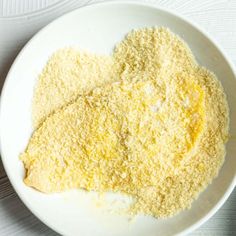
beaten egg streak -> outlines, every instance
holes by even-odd
[[[42,75],[39,80],[34,103],[37,108],[36,122],[37,128],[33,134],[27,147],[20,157],[24,164],[26,171],[25,183],[45,193],[59,192],[75,188],[80,188],[102,192],[118,192],[131,195],[134,200],[130,207],[130,214],[143,213],[158,217],[164,217],[171,216],[184,209],[190,207],[191,203],[197,196],[212,180],[217,174],[225,155],[225,143],[228,133],[228,111],[226,99],[222,88],[219,82],[212,73],[198,66],[193,57],[189,48],[176,36],[168,30],[163,28],[151,28],[131,32],[115,49],[111,63],[107,64],[106,74],[112,75],[109,79],[101,73],[100,82],[97,77],[93,82],[84,80],[84,90],[80,90],[80,94],[75,98],[75,87],[81,87],[76,80],[80,79],[81,71],[69,84],[63,83],[58,83],[59,88],[48,87],[48,93],[54,89],[61,92],[60,99],[53,98],[46,106],[39,106],[40,96],[44,85],[50,82]],[[48,79],[50,70],[46,68],[44,74]],[[91,72],[91,79],[98,74]],[[71,49],[65,49],[65,53],[72,52]],[[75,59],[73,67],[80,62]],[[77,57],[82,54],[77,51]],[[56,53],[53,60],[57,60]],[[47,104],[47,99],[42,100]]]

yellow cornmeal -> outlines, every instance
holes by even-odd
[[[133,31],[116,47],[112,58],[108,60],[107,66],[102,63],[104,71],[99,74],[93,70],[87,70],[86,77],[82,77],[83,69],[72,78],[70,84],[75,90],[71,89],[67,82],[49,85],[58,79],[53,65],[59,63],[59,53],[63,57],[64,52],[70,59],[70,54],[78,56],[80,52],[69,49],[55,54],[49,62],[40,77],[36,91],[36,96],[38,100],[45,99],[43,104],[33,102],[33,111],[36,122],[41,123],[32,136],[25,152],[20,155],[26,169],[25,183],[45,193],[59,192],[74,188],[81,188],[103,192],[119,192],[133,196],[134,200],[129,210],[131,214],[142,213],[158,217],[166,217],[171,216],[190,206],[192,202],[205,187],[216,177],[224,159],[225,151],[225,144],[228,133],[228,110],[225,95],[219,82],[213,74],[197,65],[189,48],[176,36],[168,30],[163,28],[153,28]],[[50,91],[65,91],[66,97],[53,98],[54,103],[46,99],[46,95],[37,92],[44,90],[44,86],[50,86]],[[94,55],[87,54],[86,61],[90,64],[89,56],[93,61]],[[105,58],[97,56],[97,65]],[[71,75],[73,71],[68,68],[66,74]],[[113,75],[108,78],[104,75]],[[49,65],[50,61],[55,62]],[[75,63],[72,68],[76,68]]]

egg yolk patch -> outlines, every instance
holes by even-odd
[[[39,106],[39,97],[45,95],[41,92],[44,85],[50,83],[50,70],[46,71],[48,82],[42,74],[38,81],[40,88],[36,87],[37,98],[35,103],[37,128],[33,134],[26,149],[20,156],[26,170],[25,184],[46,193],[59,192],[75,188],[80,188],[102,192],[118,192],[132,196],[134,201],[130,207],[130,212],[135,214],[139,212],[157,217],[167,217],[189,207],[194,198],[206,187],[217,174],[225,156],[225,149],[224,144],[227,138],[228,122],[228,113],[226,99],[220,84],[213,74],[197,65],[188,47],[176,36],[167,30],[162,28],[140,30],[132,32],[117,46],[109,63],[103,67],[104,71],[98,74],[99,66],[91,66],[91,82],[76,82],[84,72],[81,67],[70,82],[58,83],[56,89],[67,96],[59,96],[59,100],[54,99],[52,106],[44,96],[44,103],[48,106]],[[77,95],[75,88],[80,87],[79,83],[83,83],[83,89],[78,90]],[[51,86],[48,91],[52,91],[56,88]],[[104,78],[99,82],[98,77]],[[108,79],[105,75],[112,75]],[[77,60],[72,68],[76,67]],[[67,68],[72,74],[73,70]]]

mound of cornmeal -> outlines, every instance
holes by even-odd
[[[35,130],[25,151],[20,157],[24,164],[26,170],[25,183],[45,193],[59,192],[75,188],[80,188],[102,192],[117,192],[127,194],[133,197],[133,202],[129,209],[131,213],[142,213],[158,217],[172,216],[181,210],[188,208],[201,191],[216,177],[224,159],[225,151],[225,144],[228,134],[228,111],[226,98],[220,83],[213,74],[197,64],[189,48],[180,38],[164,28],[149,28],[130,32],[124,40],[117,45],[112,56],[100,56],[73,49],[62,49],[56,52],[49,60],[38,79],[33,100],[33,118]]]

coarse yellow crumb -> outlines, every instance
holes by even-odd
[[[98,86],[101,86],[107,83],[114,81],[114,74],[113,70],[114,66],[113,59],[109,56],[103,56],[81,51],[78,49],[67,48],[58,50],[54,53],[41,73],[38,79],[34,93],[32,110],[33,122],[35,129],[46,117],[57,109],[74,100],[80,93],[89,91]]]
[[[166,217],[174,215],[180,211],[190,207],[192,202],[205,187],[216,177],[224,159],[225,151],[225,144],[228,134],[228,108],[225,95],[220,83],[213,74],[197,64],[190,50],[182,40],[165,28],[151,28],[133,31],[116,47],[112,59],[113,69],[109,66],[98,76],[92,71],[87,71],[87,78],[98,78],[88,89],[86,79],[82,82],[84,90],[78,89],[77,93],[67,89],[68,99],[62,98],[56,106],[49,105],[47,112],[40,104],[32,111],[44,119],[33,134],[26,149],[21,155],[26,171],[25,183],[45,193],[58,192],[74,188],[81,188],[103,192],[111,191],[127,194],[133,197],[134,201],[129,210],[133,214],[142,213],[158,217]],[[39,83],[36,92],[44,88],[44,85]],[[105,81],[103,74],[113,74]],[[73,86],[79,87],[78,82],[72,81]],[[103,84],[96,84],[100,76]],[[57,89],[61,90],[61,84],[56,84]],[[72,80],[81,78],[77,75]],[[38,98],[45,95],[38,93]],[[44,79],[41,74],[39,81]],[[50,81],[50,71],[47,75]],[[68,85],[63,85],[64,90]]]

